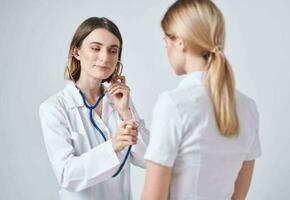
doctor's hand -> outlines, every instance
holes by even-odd
[[[119,114],[122,118],[122,120],[128,120],[132,119],[132,115],[130,110],[129,107],[130,89],[126,84],[125,76],[117,76],[117,77],[111,80],[111,84],[108,88],[108,94],[112,96],[112,99],[115,106]]]
[[[137,130],[137,125],[134,121],[130,120],[131,121],[122,121],[120,125],[117,130],[117,132],[113,138],[112,137],[112,142],[113,148],[116,153],[121,151],[126,147],[130,145],[133,145],[137,143],[137,135],[138,137]]]

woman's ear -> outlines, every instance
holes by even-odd
[[[73,57],[77,59],[78,60],[80,60],[79,51],[79,49],[75,47],[73,51]]]
[[[187,51],[186,50],[186,45],[184,41],[181,37],[177,37],[176,40],[178,48],[183,52]]]

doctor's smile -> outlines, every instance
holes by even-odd
[[[107,66],[97,65],[93,65],[93,68],[95,68],[106,71],[111,69],[111,68]]]

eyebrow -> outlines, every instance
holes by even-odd
[[[88,44],[94,44],[103,45],[101,46],[105,45],[99,42],[92,42]],[[115,47],[120,48],[119,45],[115,44],[109,46],[111,47]]]

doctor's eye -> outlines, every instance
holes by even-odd
[[[92,50],[97,52],[100,51],[100,48],[96,47],[91,47],[91,51]]]
[[[110,48],[109,51],[110,54],[117,54],[118,52],[118,48]]]

